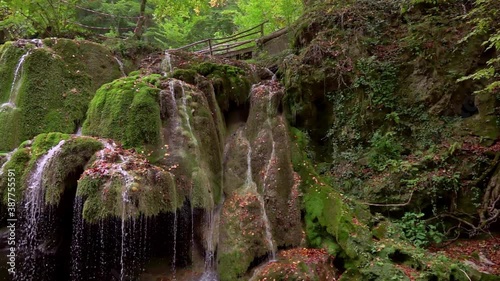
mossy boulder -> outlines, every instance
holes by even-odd
[[[2,67],[0,69],[1,76],[0,101],[4,103],[10,102],[9,106],[4,106],[0,112],[0,150],[11,150],[25,140],[30,139],[40,133],[56,131],[66,133],[75,132],[78,126],[83,122],[89,102],[97,88],[104,83],[120,77],[120,70],[110,51],[101,45],[85,41],[77,41],[65,39],[46,39],[41,42],[21,44],[17,42],[2,45],[0,57]],[[18,74],[14,82],[14,75],[17,69]],[[21,65],[21,56],[24,62]]]
[[[91,103],[87,119],[84,124],[83,133],[91,135],[112,138],[120,142],[127,148],[133,148],[146,154],[151,161],[170,171],[176,175],[179,196],[188,196],[193,207],[208,208],[213,208],[220,199],[221,193],[223,123],[220,111],[216,103],[213,91],[203,92],[180,80],[162,77],[158,73],[142,77],[140,74],[119,79],[100,88]]]
[[[53,205],[59,203],[62,195],[66,190],[68,177],[74,176],[78,177],[83,172],[89,161],[93,157],[95,153],[103,148],[103,144],[100,141],[90,137],[73,137],[65,142],[60,151],[56,154],[48,165],[44,174],[43,187],[45,190],[45,203]]]
[[[241,280],[246,273],[254,259],[268,256],[271,254],[270,243],[266,240],[265,223],[259,198],[260,194],[247,190],[247,185],[240,190],[232,194],[226,199],[222,208],[220,227],[220,239],[218,251],[218,271],[220,276],[220,280]]]
[[[161,139],[160,133],[161,123],[160,116],[159,95],[160,75],[145,76],[147,77],[133,76],[125,77],[104,85],[97,91],[95,96],[90,103],[87,118],[83,125],[83,133],[87,135],[109,138],[121,141],[127,147],[134,147],[144,149],[144,146],[159,146]]]
[[[24,191],[27,187],[30,176],[37,165],[37,161],[53,147],[62,141],[70,139],[70,135],[59,133],[50,133],[46,134],[41,134],[37,136],[31,141],[21,144],[17,150],[12,155],[9,161],[5,163],[3,172],[0,176],[0,193],[2,196],[2,202],[7,204],[7,193],[5,192],[8,188],[8,183],[6,171],[11,170],[15,173],[16,186],[15,193],[17,198],[23,198]]]
[[[497,109],[499,104],[499,99],[495,95],[488,93],[480,93],[475,96],[475,104],[478,110],[478,114],[464,120],[464,124],[467,129],[474,135],[481,137],[482,143],[486,145],[490,145],[497,141],[500,135],[499,117],[499,113]]]
[[[151,165],[144,157],[132,151],[123,149],[112,142],[105,141],[105,148],[98,152],[92,164],[88,165],[78,182],[77,196],[81,197],[84,201],[82,217],[88,222],[95,222],[110,217],[125,219],[142,215],[149,217],[168,212],[173,212],[181,206],[185,199],[177,195],[175,182],[172,174],[162,168]]]

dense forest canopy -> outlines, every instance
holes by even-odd
[[[98,38],[107,37],[118,37],[123,38],[135,36],[140,36],[143,41],[156,44],[161,48],[176,47],[194,41],[212,37],[226,36],[268,21],[265,29],[267,33],[289,25],[301,14],[303,5],[302,0],[165,0],[110,0],[104,1],[82,0],[37,0],[28,2],[21,0],[0,0],[0,29],[4,30],[1,36],[3,41],[19,38],[34,37],[94,37]]]

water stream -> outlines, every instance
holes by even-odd
[[[270,222],[269,221],[265,207],[265,203],[262,195],[258,192],[256,183],[253,181],[251,163],[251,159],[252,149],[250,143],[243,135],[240,130],[240,136],[248,147],[247,156],[247,162],[246,183],[247,189],[256,194],[261,208],[262,216],[265,228],[265,239],[268,246],[271,261],[276,259],[276,251],[273,240]]]
[[[75,135],[78,136],[82,136],[82,126],[81,126],[79,127],[78,127],[76,132]]]
[[[185,85],[181,83],[182,102],[183,108],[181,115],[182,114],[184,118],[185,122],[190,134],[190,137],[196,147],[198,146],[198,142],[197,139],[194,134],[191,124],[190,115],[189,108],[187,105],[187,98],[188,98],[185,92],[184,86]]]
[[[26,59],[33,51],[35,49],[43,47],[43,42],[39,39],[33,39],[29,40],[24,40],[20,43],[24,44],[31,43],[34,47],[27,50],[20,58],[17,64],[14,72],[14,76],[11,84],[9,98],[8,102],[4,103],[0,105],[0,111],[4,109],[9,108],[16,109],[16,104],[17,98],[21,84],[20,81],[20,74],[23,68],[24,63]]]
[[[73,219],[72,223],[73,227],[72,234],[71,253],[72,251],[71,259],[72,257],[71,266],[71,278],[74,280],[82,280],[82,270],[83,272],[82,264],[84,240],[84,225],[83,210],[84,202],[82,197],[77,196],[74,203],[73,210]]]
[[[161,63],[161,68],[163,71],[163,76],[166,76],[172,74],[173,70],[170,53],[167,52],[169,51],[165,51],[164,54],[165,56]]]
[[[55,146],[50,149],[47,153],[40,157],[36,163],[35,170],[31,175],[28,181],[28,185],[25,191],[24,198],[21,204],[21,228],[22,232],[20,244],[20,252],[24,254],[28,254],[25,259],[25,264],[22,269],[21,281],[26,277],[31,277],[36,276],[36,254],[41,246],[40,244],[43,237],[44,227],[52,227],[47,225],[48,221],[45,211],[45,193],[43,187],[43,176],[47,166],[52,158],[59,152],[66,141],[62,140]]]

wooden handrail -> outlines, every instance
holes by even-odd
[[[242,35],[231,39],[229,39],[225,41],[219,42],[215,45],[214,46],[221,44],[227,43],[232,41],[248,37],[256,34],[260,34],[262,32],[258,31],[256,32],[250,33],[246,35]]]
[[[268,21],[265,21],[260,24],[251,28],[236,34],[227,37],[215,38],[210,38],[201,40],[172,50],[184,50],[202,44],[207,44],[209,48],[202,49],[194,52],[198,53],[214,55],[220,54],[220,51],[226,51],[227,54],[231,51],[236,51],[233,49],[257,41],[253,39],[248,39],[243,41],[237,42],[232,42],[234,41],[242,39],[258,34],[260,34],[260,38],[264,37],[264,24],[268,23]],[[253,30],[260,29],[257,31]]]
[[[221,40],[233,38],[235,37],[243,34],[258,28],[262,28],[264,24],[268,23],[268,21],[265,21],[260,24],[251,28],[236,34],[230,35],[232,36],[217,38],[213,40]]]

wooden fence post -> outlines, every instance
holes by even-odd
[[[213,52],[212,47],[211,39],[208,39],[208,43],[209,47],[210,55],[213,56]]]

